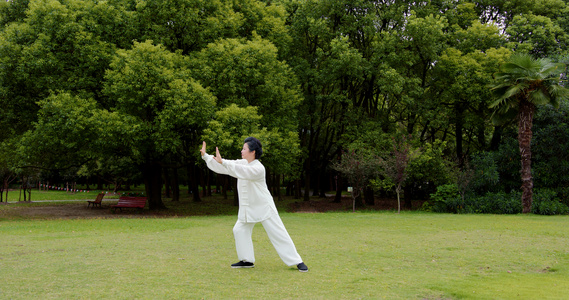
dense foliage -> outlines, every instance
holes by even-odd
[[[515,53],[525,53],[536,59],[547,58],[553,62],[569,63],[569,0],[478,1],[258,0],[143,0],[9,0],[0,2],[0,174],[6,185],[17,177],[49,182],[79,181],[91,184],[113,183],[115,187],[144,182],[152,209],[162,207],[162,186],[176,186],[178,182],[188,183],[196,201],[200,200],[198,186],[213,180],[203,168],[198,152],[202,139],[219,146],[228,158],[238,154],[244,136],[258,135],[266,148],[263,160],[271,175],[270,186],[286,185],[296,197],[318,195],[347,186],[346,178],[332,167],[343,152],[358,149],[388,159],[392,140],[412,136],[410,147],[419,153],[406,167],[406,178],[401,184],[406,207],[415,199],[429,199],[444,184],[455,184],[460,202],[482,196],[490,202],[518,197],[520,186],[520,155],[517,143],[517,122],[491,123],[495,98],[489,87],[500,67]],[[536,108],[532,143],[534,188],[552,190],[561,205],[568,202],[569,178],[564,170],[569,167],[567,104],[562,101],[558,110],[550,105]],[[394,195],[387,185],[370,184],[363,192],[367,204],[375,193]],[[545,201],[535,199],[536,212],[547,211]],[[385,182],[385,175],[377,175],[375,182]]]

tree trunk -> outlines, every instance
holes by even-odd
[[[227,194],[230,188],[230,183],[229,179],[230,177],[226,175],[219,175],[218,180],[222,186],[222,191],[223,199],[228,199],[228,194]]]
[[[364,208],[365,206],[363,199],[363,189],[359,189],[358,187],[358,191],[354,198],[354,210]],[[354,190],[357,188],[353,187]]]
[[[163,168],[164,184],[165,193],[164,193],[166,198],[171,198],[171,190],[169,168],[165,168],[167,167]]]
[[[397,198],[398,204],[398,214],[399,214],[401,210],[400,193],[402,189],[401,190],[401,185],[398,185],[396,189]]]
[[[333,201],[331,202],[336,203],[341,203],[342,193],[342,187],[343,189],[341,173],[339,172],[338,171],[336,177],[335,175],[336,187],[336,193]]]
[[[318,196],[321,198],[326,198],[326,191],[328,190],[326,184],[327,180],[325,180],[325,178],[327,179],[326,173],[322,170],[324,170],[324,168],[320,168],[319,185],[319,192]]]
[[[275,186],[275,196],[276,196],[278,201],[282,201],[283,200],[281,192],[281,183],[280,178],[281,180],[281,175],[275,175],[275,180],[274,178]]]
[[[489,150],[492,151],[498,150],[500,144],[503,131],[503,126],[496,126],[495,125],[494,130],[491,140]]]
[[[166,207],[162,201],[161,195],[162,185],[162,173],[161,171],[162,167],[156,162],[146,162],[143,167],[142,173],[144,180],[146,193],[148,204],[149,210],[165,209]]]
[[[300,199],[301,195],[301,179],[300,181],[299,179],[295,181],[296,183],[294,187],[294,199]]]
[[[402,187],[399,189],[403,191],[404,203],[404,207],[408,209],[412,209],[412,201],[414,194],[414,190],[413,185],[409,184],[404,187]]]
[[[201,182],[202,189],[201,193],[202,197],[206,197],[207,196],[207,192],[206,191],[209,179],[209,174],[208,176],[209,171],[207,169],[200,172],[201,176],[201,178],[200,182]]]
[[[462,104],[459,102],[455,104],[455,133],[456,149],[456,153],[460,166],[462,166],[463,162],[463,128],[464,118],[463,113],[464,109]]]
[[[271,194],[274,195],[274,188],[273,179],[273,175],[270,169],[266,169],[265,178],[265,179],[267,186],[268,189]]]
[[[532,135],[533,115],[535,111],[535,105],[524,99],[520,102],[518,133],[519,148],[521,157],[522,202],[523,208],[523,213],[530,213],[532,205],[533,180],[531,172],[531,145]]]
[[[310,190],[311,182],[310,184],[311,179],[310,162],[310,158],[307,158],[305,164],[305,177],[304,196],[304,201],[310,201]]]
[[[28,201],[32,202],[30,201],[32,201],[31,199],[31,195],[32,189],[30,185],[27,190],[28,196]]]
[[[193,198],[192,202],[201,202],[201,199],[199,193],[199,178],[198,173],[199,169],[196,165],[194,159],[190,159],[190,160],[187,165],[187,171],[189,179],[189,185],[188,189],[192,194]]]
[[[314,177],[312,181],[312,195],[315,196],[319,195],[320,191],[320,180],[321,182],[320,173],[317,167],[314,173]]]
[[[236,178],[230,177],[228,176],[232,186],[232,188],[234,192],[234,206],[239,206],[239,201],[237,185],[237,180]]]
[[[340,189],[339,188],[336,192],[334,199],[332,202],[333,203],[341,203],[342,195],[342,190]]]
[[[374,197],[374,193],[373,189],[369,187],[365,187],[364,190],[364,200],[366,205],[373,206],[375,205]]]
[[[8,202],[8,198],[9,186],[10,181],[9,178],[5,178],[4,181],[4,189],[5,197],[5,201]]]
[[[207,171],[207,187],[205,196],[212,196],[212,180],[214,172]]]
[[[172,201],[178,201],[181,199],[180,198],[179,177],[177,168],[173,168],[172,171],[171,181],[172,197]]]
[[[286,195],[287,197],[293,195],[293,194],[292,190],[294,185],[293,182],[295,181],[291,181],[289,182],[286,185],[285,197]]]

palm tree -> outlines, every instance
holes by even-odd
[[[509,61],[502,65],[499,72],[494,74],[495,82],[491,87],[498,99],[489,106],[496,109],[491,118],[495,125],[502,124],[513,119],[518,120],[518,139],[521,158],[522,201],[523,213],[531,213],[533,181],[531,173],[531,148],[533,116],[537,105],[551,104],[557,109],[561,101],[569,98],[569,90],[562,85],[561,75],[566,69],[563,63],[555,63],[548,59],[533,59],[530,55],[520,54],[515,54],[510,57]]]

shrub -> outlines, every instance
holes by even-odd
[[[447,184],[437,187],[436,193],[432,194],[430,200],[423,205],[423,210],[444,213],[469,213],[492,214],[517,214],[522,212],[521,192],[516,190],[509,193],[503,192],[490,192],[481,196],[473,194],[468,194],[463,201],[460,195],[458,186],[455,184]],[[548,215],[556,215],[569,214],[569,206],[561,201],[560,196],[566,196],[567,189],[534,189],[533,197],[532,210],[533,214]]]
[[[430,206],[424,206],[424,210],[430,210],[434,212],[461,213],[503,214],[516,214],[522,212],[521,193],[517,192],[507,193],[503,192],[487,193],[482,196],[477,196],[473,194],[467,195],[464,200],[460,197],[458,186],[454,184],[449,184],[437,187],[437,192],[431,195]]]
[[[429,210],[435,212],[451,212],[458,213],[460,209],[460,205],[458,203],[463,201],[460,195],[458,186],[455,184],[446,184],[437,187],[435,193],[431,195],[429,203],[430,207],[425,205],[424,204],[423,210]]]
[[[569,207],[560,201],[557,191],[550,189],[535,189],[533,194],[532,211],[533,214],[548,215],[565,214],[569,213]]]
[[[516,214],[522,212],[521,193],[519,192],[513,192],[509,193],[501,192],[497,192],[495,193],[488,193],[482,196],[474,197],[469,198],[468,205],[470,208],[470,210],[476,213],[495,214]]]
[[[144,192],[125,192],[120,194],[122,195],[120,196],[137,197],[145,197]]]
[[[443,152],[447,143],[438,141],[434,143],[427,143],[422,145],[419,155],[409,163],[408,170],[408,177],[406,184],[405,193],[412,192],[412,195],[406,195],[417,199],[436,192],[434,187],[442,185],[451,182],[449,162],[445,160]]]
[[[561,202],[562,203],[568,206],[569,206],[569,187],[562,187],[557,189],[558,193],[559,199]]]

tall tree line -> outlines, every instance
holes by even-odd
[[[537,58],[567,59],[569,35],[569,4],[564,0],[530,1],[447,1],[281,0],[277,1],[165,0],[147,1],[13,0],[0,3],[0,127],[0,167],[4,177],[26,172],[44,176],[54,171],[80,169],[80,175],[144,180],[152,209],[164,207],[161,197],[164,170],[176,177],[179,171],[188,177],[195,201],[199,201],[198,183],[204,175],[197,151],[201,139],[225,148],[224,153],[237,153],[245,136],[254,134],[266,143],[266,163],[278,186],[285,181],[308,201],[311,190],[320,195],[335,188],[332,183],[338,174],[330,167],[344,149],[361,148],[382,151],[392,135],[413,135],[417,147],[436,148],[435,152],[459,163],[473,153],[499,147],[503,129],[490,123],[492,96],[488,87],[496,71],[515,52],[527,53]],[[423,170],[409,179],[418,183],[437,180]],[[407,184],[405,196],[412,196],[414,184]]]

